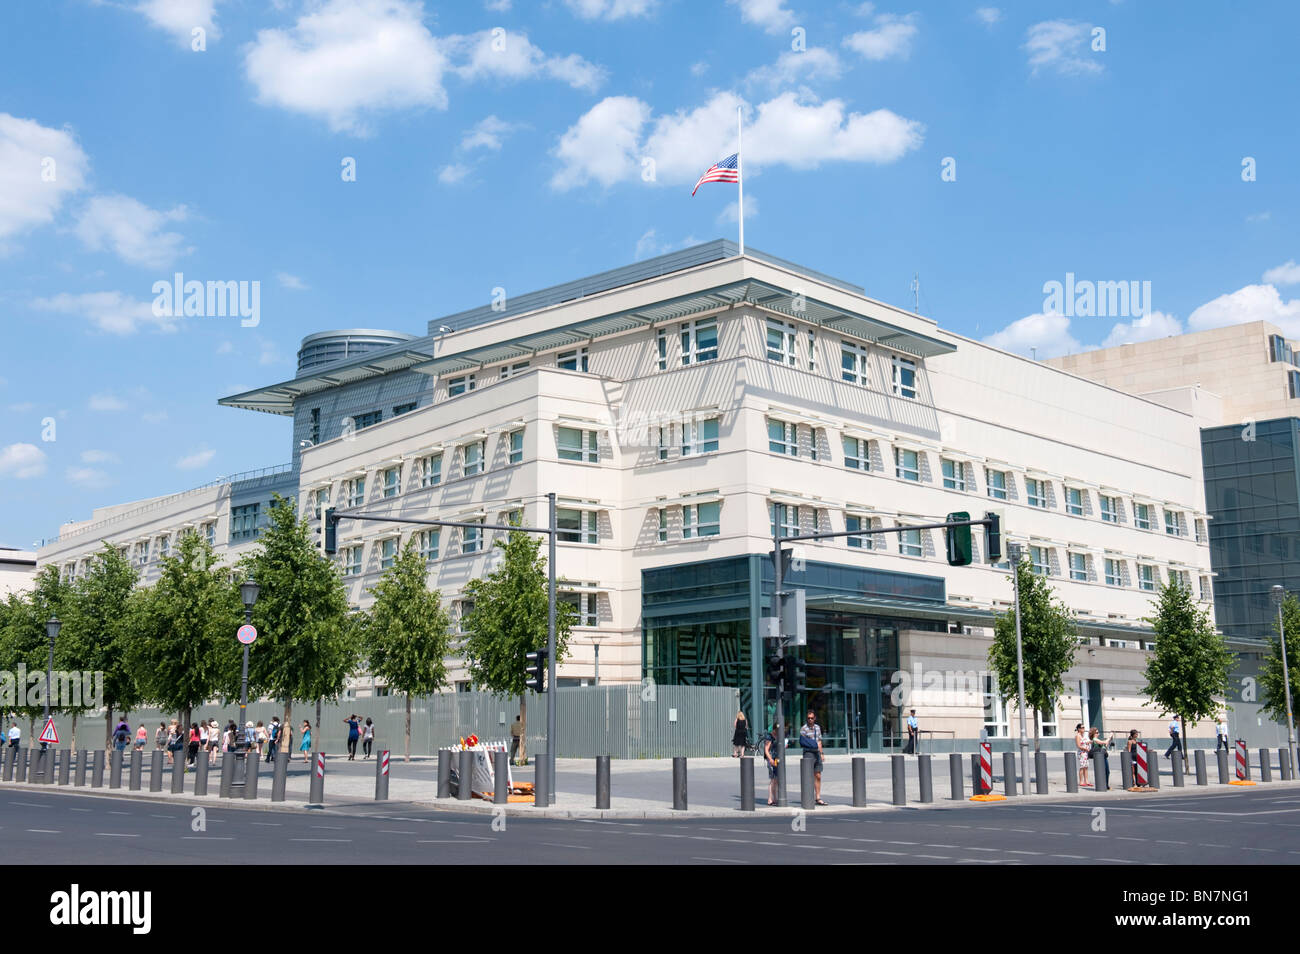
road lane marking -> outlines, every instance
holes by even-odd
[[[97,836],[110,837],[140,837],[140,834],[118,833],[94,832],[93,834]]]
[[[191,836],[182,836],[182,840],[233,840],[233,836],[219,836],[197,835]]]
[[[353,839],[323,838],[291,838],[290,841],[303,842],[335,842],[350,843]]]
[[[26,829],[26,831],[36,833],[60,833],[60,830],[53,830],[31,829]]]
[[[556,843],[539,843],[544,846],[583,850],[590,850],[590,846],[584,846]]]

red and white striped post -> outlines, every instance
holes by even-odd
[[[981,742],[980,747],[980,773],[981,791],[977,794],[990,794],[993,788],[991,742]]]
[[[1236,751],[1236,776],[1237,780],[1242,781],[1246,780],[1247,764],[1246,744],[1244,740],[1237,739],[1235,743]]]
[[[321,751],[316,753],[314,770],[310,782],[310,789],[308,803],[314,805],[322,805],[324,792],[325,760],[325,753]]]
[[[376,800],[388,800],[390,750],[384,750],[379,753],[379,757],[376,762]]]
[[[1148,765],[1148,748],[1145,742],[1139,742],[1135,748],[1135,786],[1141,788],[1149,786]]]

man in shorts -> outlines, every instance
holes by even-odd
[[[762,753],[767,766],[769,777],[769,795],[767,805],[776,807],[778,799],[778,767],[780,755],[776,738],[777,726],[773,724],[763,738],[760,744]]]
[[[806,717],[806,723],[800,728],[800,744],[803,752],[810,755],[814,760],[814,784],[815,800],[817,805],[826,805],[820,794],[824,752],[822,744],[822,728],[817,724],[814,710],[809,710]]]

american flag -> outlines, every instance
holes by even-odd
[[[708,182],[739,182],[738,154],[732,154],[711,166],[700,178],[692,192],[692,197],[701,185]]]

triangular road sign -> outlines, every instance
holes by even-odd
[[[38,740],[43,743],[58,744],[59,740],[53,716],[48,717],[43,730]]]

